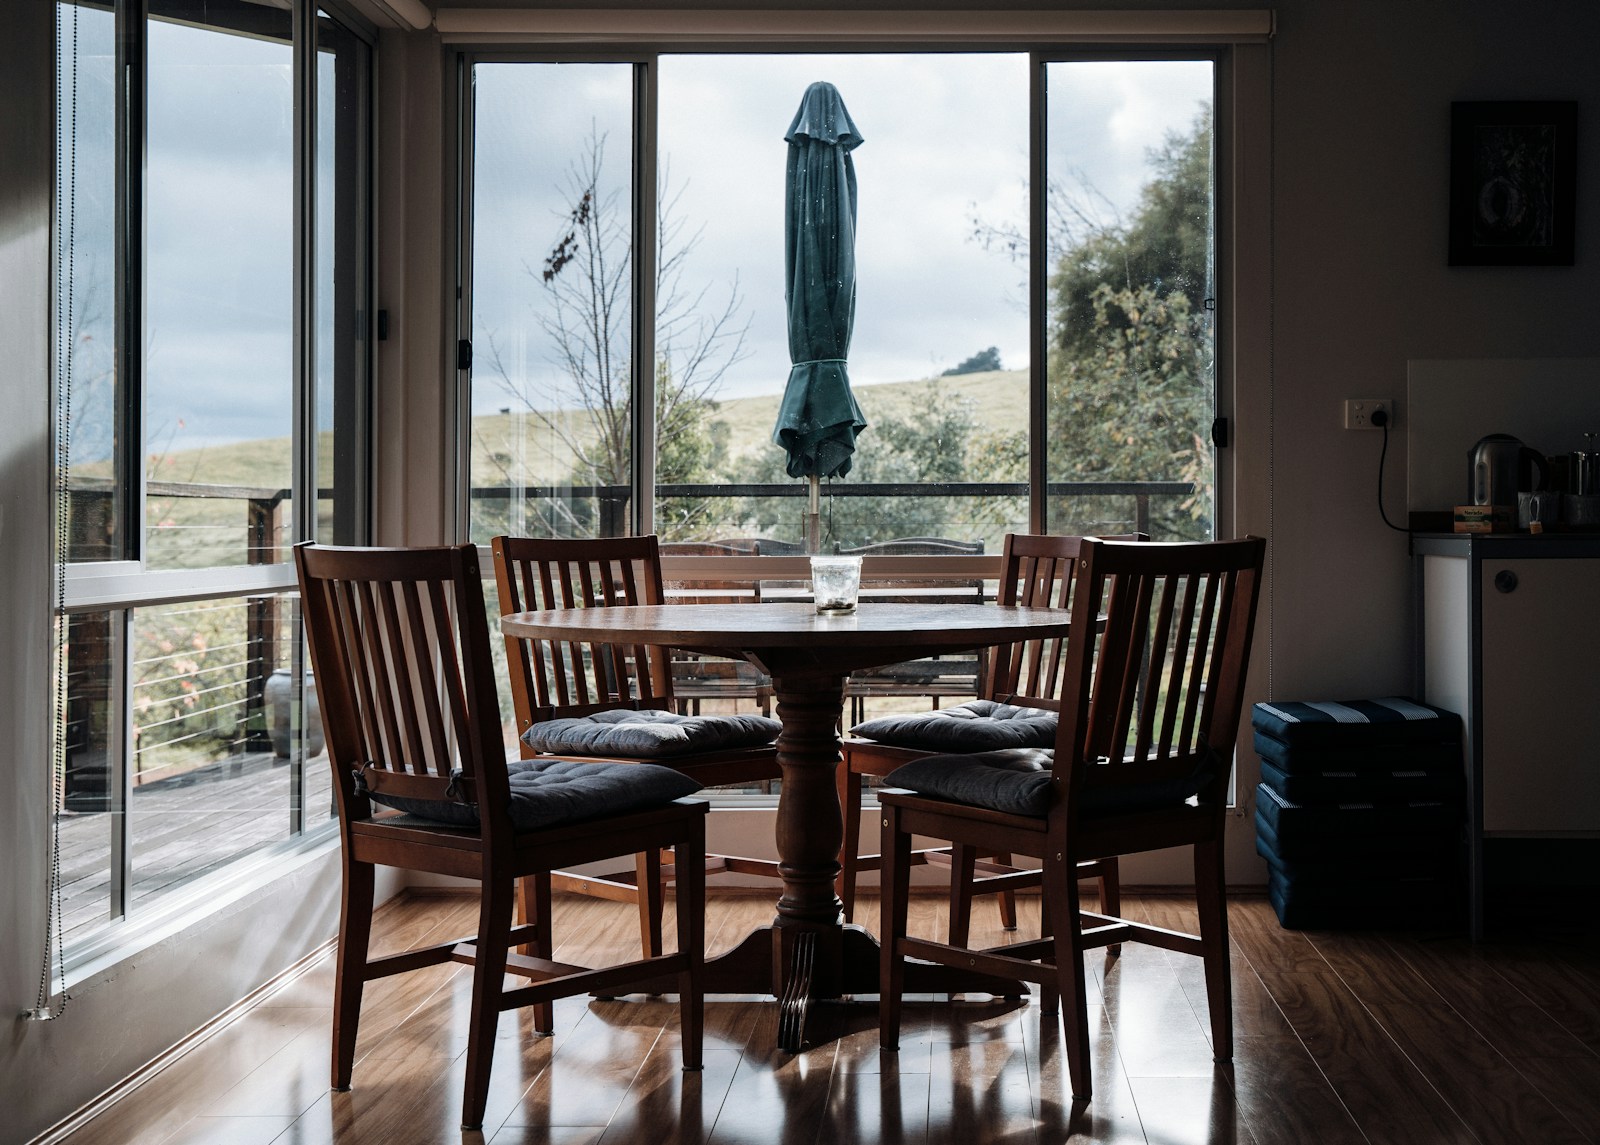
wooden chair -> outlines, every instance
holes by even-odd
[[[1049,535],[1007,534],[1003,549],[1003,566],[997,597],[998,605],[1069,608],[1081,538]],[[864,776],[884,777],[906,763],[933,753],[933,749],[897,746],[851,735],[843,741],[844,762],[837,774],[845,830],[838,883],[846,921],[852,919],[858,871],[882,869],[880,855],[857,855]],[[1014,890],[1038,885],[1037,874],[1018,871],[1003,854],[982,858],[960,846],[953,849],[918,852],[915,862],[951,863],[950,942],[964,942],[969,932],[972,898],[979,894],[998,894],[1003,927],[1016,929]],[[998,648],[987,658],[980,699],[1051,711],[1059,710],[1060,667],[1064,642],[1040,640]],[[1086,862],[1080,870],[1080,877],[1098,879],[1101,909],[1114,915],[1121,907],[1115,858]],[[1142,534],[1115,539],[1144,540]]]
[[[908,956],[1042,984],[1045,1015],[1064,1005],[1069,1076],[1076,1101],[1092,1096],[1084,951],[1135,940],[1203,957],[1215,1059],[1232,1059],[1231,1007],[1223,848],[1226,799],[1256,612],[1265,541],[1247,539],[1203,544],[1125,544],[1082,541],[1065,665],[1054,767],[1030,774],[997,768],[977,754],[946,767],[934,759],[911,764],[895,780],[919,790],[882,790],[885,889],[882,927],[880,1038],[884,1050],[898,1048],[904,958]],[[1028,854],[1044,860],[1041,939],[978,951],[906,936],[912,834],[944,839],[978,850]],[[1079,862],[1179,846],[1192,847],[1200,934],[1183,934],[1081,909],[1076,871]]]
[[[670,651],[654,646],[587,645],[524,639],[507,635],[505,641],[516,724],[522,758],[540,758],[542,753],[521,738],[536,724],[618,710],[677,711]],[[496,537],[492,543],[501,612],[660,603],[664,597],[658,538],[651,536],[587,540]],[[676,867],[663,867],[660,851],[639,848],[633,870],[596,875],[558,873],[553,884],[562,890],[636,904],[639,912],[642,949],[648,957],[661,952],[664,884],[676,875]],[[781,777],[774,742],[744,748],[669,756],[603,756],[614,763],[657,763],[690,776],[706,787],[763,782]],[[776,862],[716,854],[701,870],[780,878]]]
[[[364,984],[371,980],[453,960],[474,966],[462,1125],[470,1130],[482,1125],[500,1011],[533,1005],[535,1029],[550,1033],[554,998],[677,980],[685,1069],[700,1069],[702,1035],[703,883],[691,858],[703,854],[706,805],[646,791],[639,769],[591,768],[614,785],[610,794],[587,790],[581,823],[544,811],[550,826],[535,826],[529,816],[534,768],[506,763],[477,551],[472,545],[432,549],[337,549],[307,544],[295,548],[308,638],[334,780],[343,855],[342,906],[337,950],[331,1084],[340,1091],[350,1087]],[[674,848],[686,861],[677,903],[678,951],[600,970],[551,962],[550,873],[554,868],[630,854],[642,846]],[[374,868],[379,865],[478,879],[481,886],[478,931],[464,938],[377,958],[368,957],[374,895]],[[513,897],[519,879],[533,908],[525,925],[513,926]],[[532,984],[507,991],[506,973],[528,977]],[[403,804],[410,813],[373,804]]]

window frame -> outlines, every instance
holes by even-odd
[[[633,362],[654,360],[657,169],[657,71],[661,57],[694,54],[920,53],[987,52],[1028,55],[1029,76],[1029,383],[1028,528],[1048,532],[1047,343],[1049,270],[1046,234],[1046,72],[1051,63],[1115,60],[1210,60],[1213,66],[1213,198],[1216,289],[1214,416],[1231,429],[1225,446],[1215,447],[1215,536],[1235,535],[1242,523],[1234,508],[1238,484],[1236,307],[1235,182],[1246,174],[1235,168],[1237,49],[1269,40],[1276,24],[1270,10],[1115,13],[946,13],[933,32],[967,37],[959,43],[895,34],[875,22],[882,16],[892,25],[902,13],[854,13],[868,30],[799,33],[784,26],[796,13],[663,11],[650,20],[662,30],[652,42],[615,30],[638,23],[641,14],[471,10],[440,14],[437,26],[449,48],[455,79],[448,89],[445,123],[456,165],[451,181],[454,247],[444,258],[454,347],[471,345],[472,313],[473,66],[480,63],[629,63],[635,70],[633,165]],[[631,532],[642,535],[654,529],[654,370],[635,370],[632,414]],[[450,499],[451,534],[469,540],[472,370],[457,350],[454,378],[456,496]],[[796,575],[803,563],[791,557],[664,557],[668,579],[726,576],[780,577]],[[999,575],[999,556],[893,558],[893,569],[870,557],[870,574]],[[1029,26],[1084,22],[1083,30],[1017,39],[1008,22]],[[728,22],[726,38],[706,40],[702,18]],[[1094,31],[1095,16],[1107,17],[1114,30]],[[574,42],[535,43],[540,34]]]
[[[258,566],[246,563],[189,569],[149,568],[146,562],[147,477],[144,468],[145,143],[148,129],[148,46],[149,0],[76,0],[82,7],[113,10],[116,84],[114,249],[111,262],[115,301],[113,360],[119,381],[116,416],[119,559],[51,561],[63,579],[65,614],[108,613],[118,662],[112,666],[109,790],[111,825],[109,909],[104,921],[67,940],[62,961],[69,981],[283,873],[284,864],[323,851],[337,835],[337,820],[309,821],[303,801],[291,798],[289,836],[256,848],[173,888],[129,915],[133,835],[127,816],[133,783],[133,624],[137,608],[254,596],[289,597],[291,670],[299,700],[307,657],[298,621],[297,580],[291,557]],[[375,314],[374,122],[377,28],[344,0],[295,0],[291,14],[293,149],[291,424],[291,535],[295,541],[317,537],[318,343],[316,256],[319,25],[326,16],[354,56],[357,107],[352,170],[335,174],[338,195],[356,203],[355,281],[358,297],[368,300],[350,337],[362,344],[351,387],[353,457],[335,465],[353,476],[349,490],[350,514],[341,524],[357,543],[372,536],[373,389]],[[247,36],[253,30],[213,18],[206,26]],[[290,765],[304,770],[304,751],[296,751]],[[53,529],[65,527],[52,504]],[[55,404],[55,365],[51,371],[51,404]]]

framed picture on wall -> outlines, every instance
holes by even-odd
[[[1449,265],[1573,265],[1575,252],[1577,103],[1568,101],[1453,102],[1451,127]]]

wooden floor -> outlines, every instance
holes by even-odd
[[[775,1005],[756,999],[708,1002],[705,1070],[681,1073],[672,1001],[569,999],[557,1006],[554,1037],[532,1037],[523,1013],[503,1018],[484,1133],[461,1134],[458,1127],[470,971],[440,966],[368,987],[352,1091],[327,1090],[331,971],[325,959],[66,1139],[75,1145],[472,1142],[631,1145],[674,1142],[846,1145],[851,1142],[990,1143],[1106,1142],[1181,1145],[1192,1142],[1317,1143],[1550,1143],[1600,1141],[1600,950],[1591,933],[1470,945],[1458,936],[1283,932],[1264,899],[1231,903],[1236,1050],[1232,1066],[1212,1065],[1199,961],[1151,948],[1128,947],[1118,961],[1091,955],[1095,1100],[1076,1112],[1067,1100],[1063,1043],[1030,1004],[929,1001],[909,1006],[900,1053],[879,1055],[873,1001],[825,1006],[812,1023],[826,1039],[794,1058],[775,1051]],[[566,898],[558,903],[558,959],[581,962],[610,943],[618,956],[636,950],[630,907]],[[381,912],[380,933],[386,949],[472,930],[470,899],[407,896]],[[763,898],[720,898],[713,900],[708,945],[717,952],[772,914]],[[1191,906],[1182,898],[1136,897],[1128,912],[1166,926],[1186,926]],[[933,898],[914,901],[913,930],[942,935],[944,908]],[[993,908],[980,905],[978,925],[993,925]],[[875,902],[865,901],[865,924],[875,924]]]

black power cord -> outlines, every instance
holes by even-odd
[[[1384,524],[1390,528],[1410,535],[1414,531],[1409,528],[1396,525],[1389,521],[1384,504],[1383,489],[1384,474],[1387,450],[1389,442],[1389,415],[1386,410],[1378,409],[1371,416],[1372,425],[1381,429],[1383,433],[1383,439],[1378,472],[1378,505]]]

